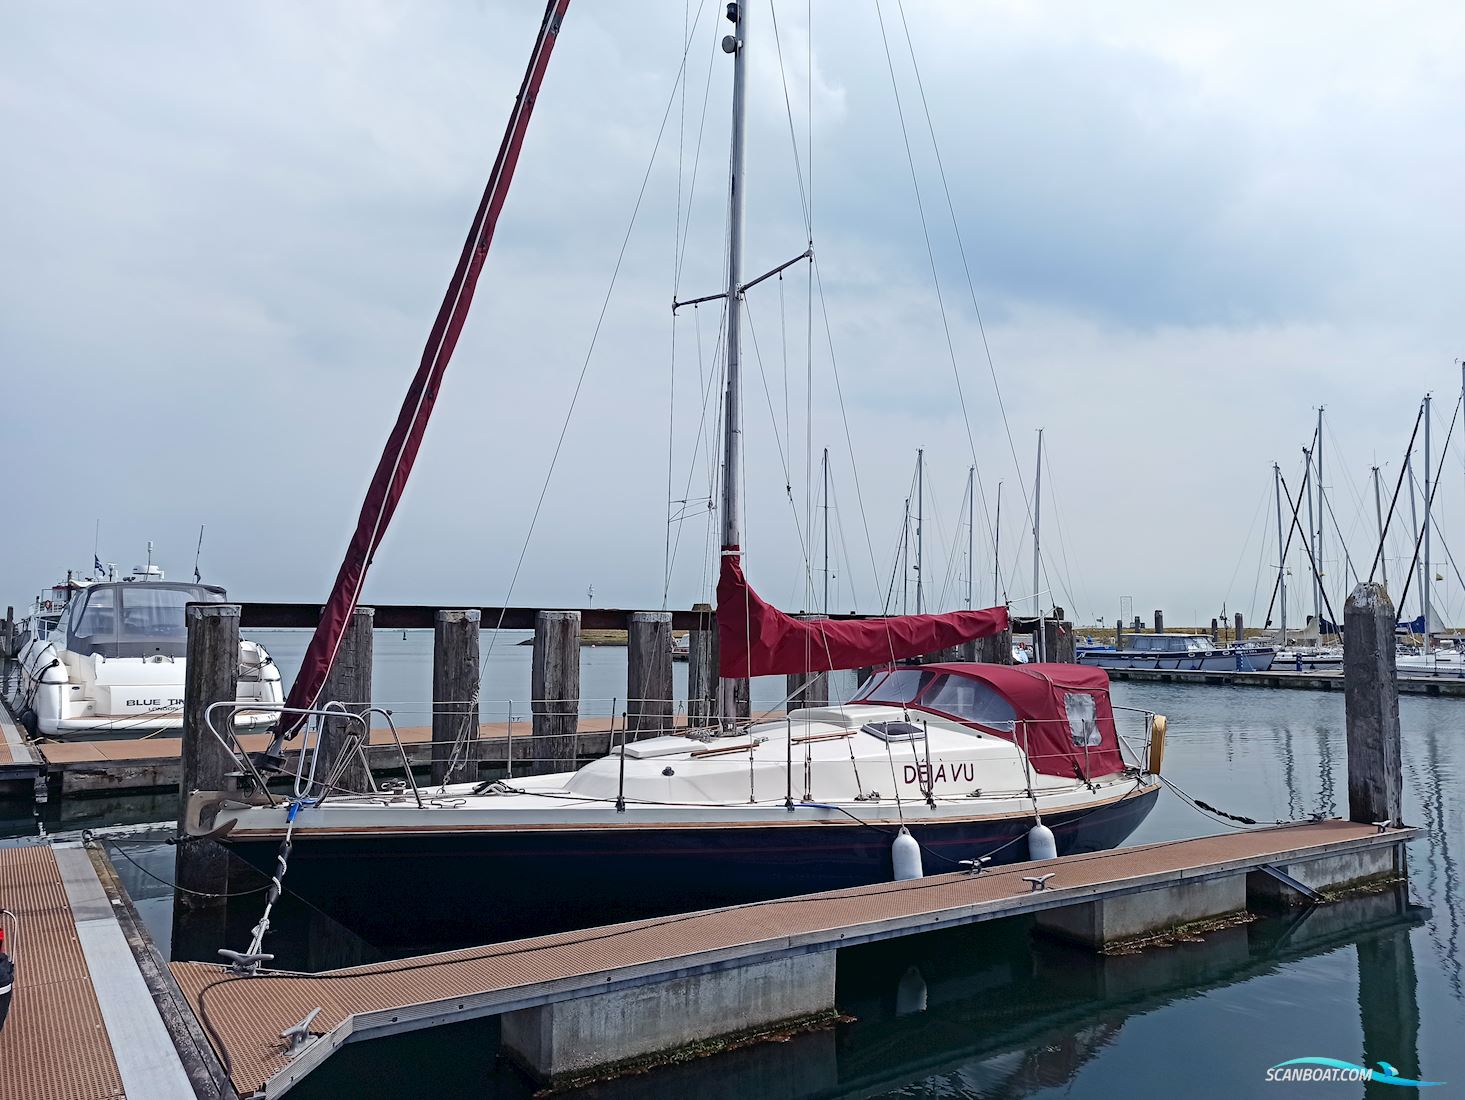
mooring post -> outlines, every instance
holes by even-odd
[[[1044,639],[1044,650],[1047,662],[1058,663],[1075,663],[1075,648],[1073,623],[1055,618],[1043,621]]]
[[[357,606],[348,625],[320,696],[321,704],[340,702],[351,714],[364,715],[371,705],[374,650],[374,608]],[[361,724],[341,716],[323,720],[315,774],[323,783],[342,759],[347,737],[354,731],[360,732]],[[361,792],[370,791],[369,774],[362,755],[369,749],[369,733],[362,745],[362,753],[352,754],[334,784],[339,790]]]
[[[671,626],[672,618],[670,612],[632,612],[628,619],[628,666],[627,729],[632,739],[647,733],[653,734],[670,728],[672,724],[672,685]]]
[[[1217,618],[1213,617],[1210,626],[1210,635],[1212,644],[1219,644],[1220,639],[1219,630],[1219,622]]]
[[[1345,604],[1344,674],[1349,811],[1352,822],[1400,822],[1402,777],[1395,643],[1395,609],[1382,584],[1364,583],[1355,588]]]
[[[530,741],[530,769],[533,774],[573,771],[577,759],[576,743],[579,719],[580,697],[581,617],[579,611],[540,611],[536,614],[532,655],[531,686],[532,737]]]
[[[1163,611],[1157,608],[1154,612],[1154,633],[1159,634],[1164,633],[1164,624]]]
[[[1115,622],[1115,647],[1116,651],[1124,649],[1124,634],[1125,626],[1122,617],[1116,617]]]
[[[184,612],[187,632],[183,723],[181,743],[178,821],[181,836],[186,826],[189,797],[196,791],[225,791],[234,787],[227,774],[239,770],[239,763],[210,730],[206,720],[208,708],[214,703],[236,700],[238,682],[240,605],[224,603],[188,604]],[[175,892],[175,911],[223,905],[223,898],[202,896],[227,894],[228,852],[212,840],[190,840],[175,847],[175,881],[183,888]],[[226,737],[230,716],[224,707],[214,714],[214,726]]]
[[[1242,613],[1236,612],[1234,616],[1234,635],[1233,640],[1238,643],[1244,641],[1244,622]]]
[[[689,726],[706,724],[716,715],[717,677],[714,618],[711,604],[697,603],[691,608],[697,615],[696,626],[688,634],[688,686],[687,709]]]
[[[472,782],[478,780],[478,706],[477,693],[480,671],[480,611],[476,609],[439,609],[436,614],[434,630],[432,748],[431,780],[435,785],[450,782]]]
[[[1014,663],[1012,653],[1012,630],[1010,625],[996,634],[980,639],[979,659],[982,663],[1001,664],[1009,665]]]

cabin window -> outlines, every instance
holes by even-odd
[[[899,668],[874,675],[852,698],[852,702],[908,704],[916,701],[936,676],[934,672],[911,668]]]
[[[945,676],[922,697],[920,705],[960,720],[1007,732],[1013,732],[1016,719],[1015,710],[1009,701],[985,682],[960,675],[951,674]]]
[[[1080,748],[1097,748],[1102,744],[1102,738],[1097,719],[1097,709],[1095,697],[1086,693],[1070,692],[1064,694],[1064,704],[1074,746]]]
[[[186,638],[184,607],[191,600],[197,601],[201,596],[187,589],[162,588],[139,584],[122,591],[121,640],[134,641]]]

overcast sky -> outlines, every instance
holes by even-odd
[[[1465,8],[1452,4],[1048,4],[907,1],[904,10],[972,280],[968,286],[897,3],[844,4],[787,3],[778,10],[781,62],[765,0],[752,0],[747,275],[765,270],[805,249],[799,176],[809,191],[822,297],[814,293],[812,355],[805,265],[750,291],[744,340],[749,575],[780,606],[818,606],[824,561],[818,533],[801,535],[822,447],[831,450],[834,609],[879,609],[887,594],[917,447],[926,449],[926,605],[956,607],[967,599],[963,493],[973,459],[983,488],[975,525],[977,604],[991,603],[996,484],[1003,481],[1000,590],[1025,608],[1033,590],[1028,515],[1037,428],[1045,427],[1043,601],[1111,622],[1124,595],[1180,624],[1238,608],[1260,620],[1275,573],[1274,459],[1295,491],[1318,404],[1326,405],[1325,484],[1353,557],[1373,558],[1372,464],[1383,467],[1386,508],[1420,397],[1436,392],[1436,458],[1459,391],[1465,273]],[[98,522],[102,560],[141,565],[149,538],[171,576],[189,576],[200,524],[203,574],[243,599],[323,600],[491,165],[543,6],[534,1],[426,4],[345,1],[304,4],[9,4],[1,43],[0,313],[6,536],[0,543],[1,603],[21,604],[68,568],[89,569]],[[719,367],[717,305],[671,320],[669,300],[717,291],[723,259],[730,59],[716,49],[722,3],[575,1],[563,26],[473,311],[407,494],[367,583],[367,601],[563,605],[680,606],[708,597],[706,378]],[[649,162],[648,183],[521,572],[509,589]],[[1446,538],[1465,525],[1465,453],[1454,441],[1436,508]],[[1465,620],[1462,584],[1437,543],[1437,599]],[[1350,579],[1329,520],[1324,566],[1336,602]],[[939,281],[939,300],[905,149],[908,136]],[[1006,427],[972,306],[982,309]],[[1392,541],[1394,590],[1407,538]],[[1312,607],[1299,576],[1293,614]]]

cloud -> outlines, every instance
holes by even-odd
[[[911,34],[1006,411],[994,390],[895,4],[881,5],[926,219],[924,233],[874,10],[815,6],[812,43],[799,5],[779,9],[787,99],[768,20],[755,12],[746,269],[760,272],[804,249],[800,173],[809,192],[830,334],[800,266],[750,293],[746,367],[748,544],[755,583],[790,607],[813,601],[823,554],[808,538],[821,449],[832,453],[837,606],[878,607],[886,593],[917,447],[927,451],[929,563],[948,602],[965,596],[961,504],[968,465],[980,467],[976,575],[987,583],[996,482],[1004,481],[1003,575],[1009,596],[1027,596],[1021,484],[1031,485],[1034,429],[1045,426],[1050,460],[1044,530],[1053,600],[1111,618],[1119,595],[1207,619],[1266,570],[1253,520],[1277,459],[1291,475],[1321,402],[1339,444],[1328,480],[1355,557],[1367,557],[1368,467],[1396,465],[1420,394],[1455,392],[1465,159],[1452,136],[1465,99],[1458,58],[1465,16],[1447,5],[1242,5],[1206,12],[1140,2],[1094,13],[1031,3],[907,5]],[[0,48],[0,114],[13,156],[0,186],[0,333],[11,510],[28,532],[1,551],[8,603],[88,560],[97,519],[104,557],[130,565],[150,537],[175,575],[185,575],[198,524],[206,524],[204,572],[245,598],[318,600],[325,592],[495,152],[538,16],[532,5],[346,3],[211,10],[163,4],[17,10]],[[675,605],[703,598],[715,556],[705,510],[709,379],[718,368],[716,306],[680,315],[674,385],[669,300],[721,285],[728,115],[720,4],[702,6],[679,95],[682,5],[574,7],[557,48],[481,288],[411,486],[367,589],[376,601],[499,601],[509,588],[664,114],[668,122],[513,598],[524,603],[575,603],[591,582],[601,603],[659,605],[667,543],[678,548],[666,597]],[[694,516],[667,540],[669,429],[672,491]],[[1439,499],[1447,536],[1464,497],[1452,478]],[[1443,602],[1465,613],[1465,595],[1444,585]],[[932,289],[929,233],[946,319]]]

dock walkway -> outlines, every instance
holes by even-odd
[[[245,978],[217,965],[177,962],[170,967],[241,1094],[281,1095],[346,1042],[487,1015],[506,1013],[673,980],[757,966],[853,945],[992,919],[1085,905],[1152,891],[1203,892],[1218,882],[1241,882],[1252,870],[1318,861],[1387,858],[1417,831],[1333,821],[1254,830],[1005,867],[976,876],[962,873],[654,919],[310,975],[276,971]],[[280,1036],[315,1012],[310,1041],[291,1059]],[[1023,876],[1052,873],[1048,889],[1034,891]]]
[[[6,1026],[0,1033],[0,1100],[193,1100],[195,1092],[99,878],[85,848],[74,844],[0,847],[0,906],[16,914],[5,922],[16,967],[15,991]]]

